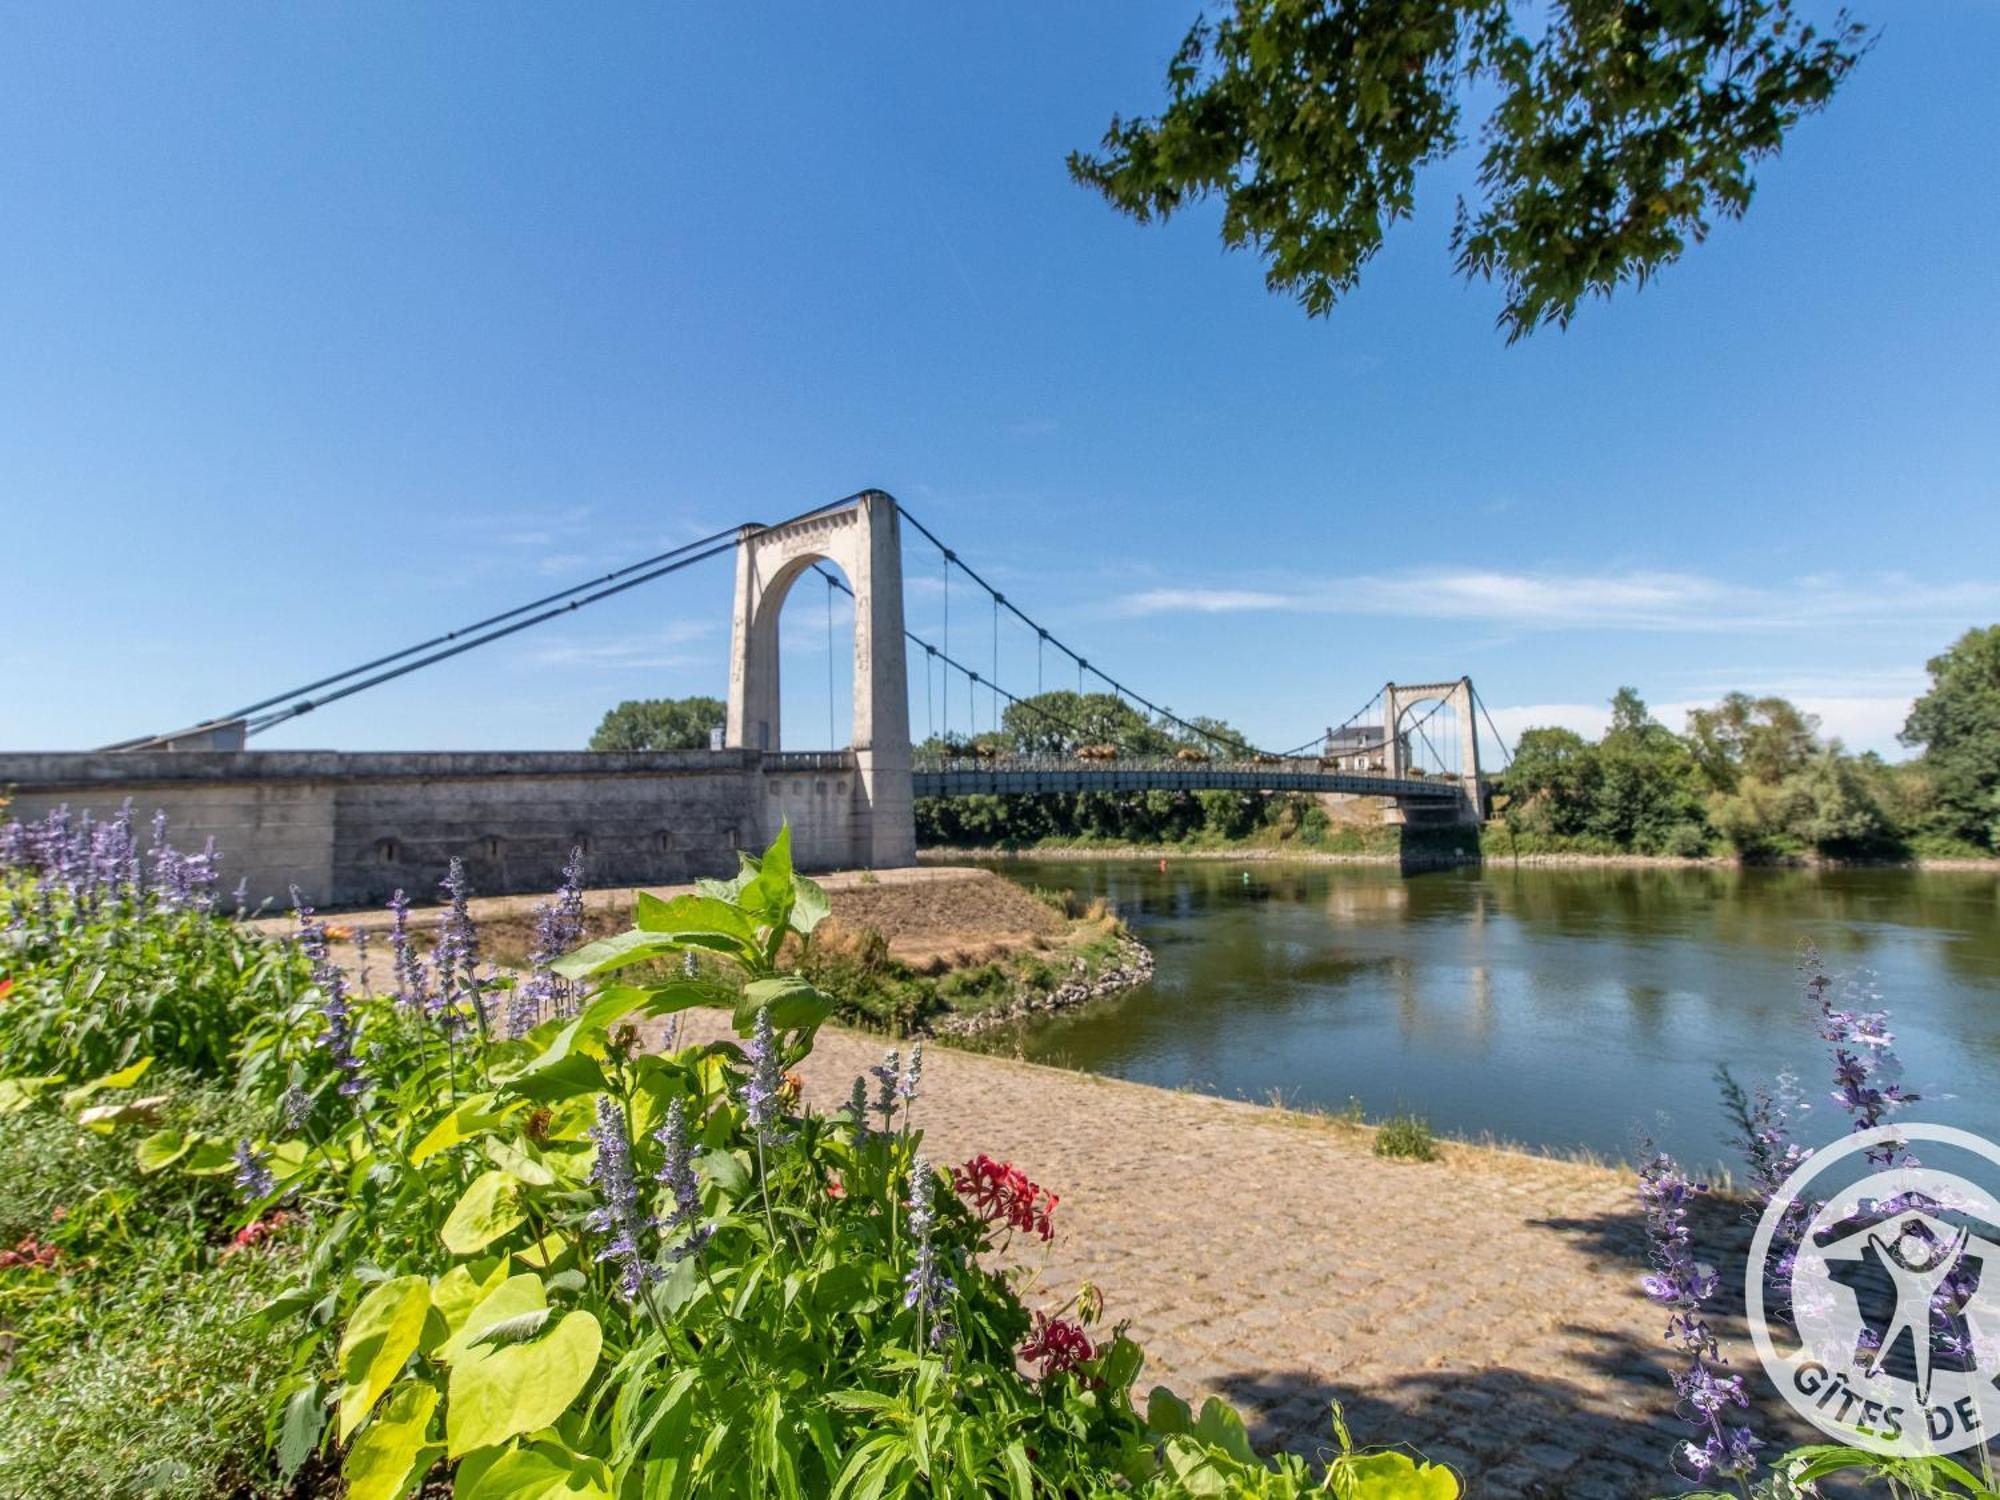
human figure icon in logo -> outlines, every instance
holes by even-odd
[[[1894,1344],[1906,1332],[1910,1335],[1916,1373],[1915,1386],[1919,1402],[1929,1402],[1932,1371],[1931,1313],[1938,1291],[1964,1255],[1970,1231],[1961,1225],[1949,1239],[1942,1242],[1926,1227],[1923,1215],[1911,1214],[1892,1243],[1885,1242],[1881,1235],[1871,1231],[1866,1239],[1892,1280],[1895,1293],[1895,1309],[1867,1371],[1875,1375]]]
[[[1894,1302],[1883,1318],[1864,1318],[1862,1341],[1868,1376],[1880,1375],[1907,1334],[1907,1362],[1919,1404],[1929,1403],[1940,1353],[1948,1369],[1975,1363],[1968,1303],[1988,1264],[2000,1264],[2000,1245],[1924,1210],[1937,1204],[1914,1193],[1902,1200],[1902,1212],[1822,1246],[1828,1261],[1853,1263],[1871,1258],[1886,1278]]]

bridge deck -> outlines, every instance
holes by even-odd
[[[1443,803],[1461,797],[1457,780],[1400,778],[1364,773],[1242,763],[1124,762],[1003,762],[955,761],[919,765],[914,774],[914,794],[919,797],[1219,790],[1258,792],[1338,793]]]

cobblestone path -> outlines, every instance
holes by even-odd
[[[918,1116],[934,1161],[948,1165],[985,1150],[1061,1194],[1055,1245],[1016,1256],[1040,1271],[1027,1302],[1055,1308],[1085,1279],[1103,1287],[1109,1321],[1126,1320],[1149,1357],[1139,1387],[1164,1382],[1185,1396],[1222,1395],[1242,1410],[1260,1447],[1312,1453],[1330,1443],[1328,1401],[1339,1399],[1358,1443],[1405,1443],[1467,1475],[1469,1496],[1618,1500],[1683,1491],[1667,1465],[1679,1437],[1660,1313],[1636,1291],[1645,1247],[1630,1173],[1480,1148],[1448,1146],[1445,1161],[1412,1164],[1373,1157],[1369,1132],[1311,1116],[931,1046]],[[805,1068],[808,1100],[821,1110],[841,1107],[854,1075],[880,1058],[881,1038],[826,1029]],[[1717,1206],[1695,1224],[1703,1251],[1739,1289],[1747,1232],[1735,1207]],[[1739,1323],[1718,1319],[1735,1366],[1762,1384]],[[690,1022],[688,1035],[723,1030],[720,1016]]]

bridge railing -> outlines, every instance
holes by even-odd
[[[1023,754],[1002,754],[989,757],[969,756],[942,756],[917,754],[913,768],[926,772],[1073,772],[1117,770],[1176,772],[1202,772],[1319,774],[1325,773],[1393,779],[1386,767],[1340,765],[1348,756],[1344,754],[1329,762],[1318,757],[1204,758],[1190,760],[1174,756],[1121,756],[1109,758]],[[1408,769],[1400,780],[1457,780],[1450,776],[1429,776],[1421,770]]]

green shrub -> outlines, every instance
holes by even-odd
[[[1399,1114],[1383,1120],[1377,1128],[1373,1149],[1375,1156],[1429,1162],[1439,1159],[1440,1154],[1435,1136],[1427,1120],[1414,1114]]]

